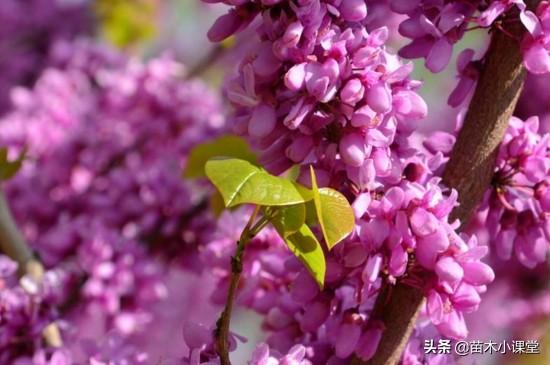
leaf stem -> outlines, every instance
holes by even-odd
[[[254,225],[260,210],[260,206],[256,206],[237,243],[237,248],[235,254],[231,259],[231,273],[230,284],[225,306],[217,322],[216,327],[215,334],[218,354],[222,365],[231,365],[229,354],[229,337],[231,316],[238,286],[243,267],[243,258],[244,250],[247,244],[268,222],[267,218],[263,217]]]

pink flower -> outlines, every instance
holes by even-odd
[[[547,1],[542,1],[539,5],[536,11],[536,16],[530,12],[526,12],[526,16],[522,17],[522,21],[529,32],[522,40],[522,49],[525,67],[531,72],[537,74],[541,74],[550,72],[550,3]]]

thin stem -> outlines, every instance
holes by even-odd
[[[216,63],[224,53],[225,47],[221,45],[217,45],[202,59],[197,62],[195,66],[190,69],[186,76],[187,79],[189,79],[200,76]]]
[[[231,316],[238,286],[243,267],[243,258],[244,250],[247,244],[259,230],[267,219],[261,218],[256,225],[253,225],[260,211],[260,207],[256,206],[237,243],[237,248],[235,254],[231,259],[231,271],[230,284],[225,307],[222,312],[220,318],[218,319],[215,333],[217,346],[217,351],[222,365],[231,365],[229,354],[229,340]]]
[[[2,191],[0,189],[0,251],[18,263],[18,275],[22,276],[26,275],[38,282],[42,281],[44,270],[42,264],[36,259],[17,226],[11,212],[7,201]],[[49,346],[56,347],[62,346],[62,342],[60,333],[55,323],[50,323],[43,331],[43,337],[45,341]]]

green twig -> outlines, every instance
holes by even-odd
[[[229,336],[231,315],[238,286],[243,267],[243,258],[244,250],[247,244],[268,222],[268,218],[262,217],[255,225],[254,223],[260,211],[260,206],[256,206],[252,214],[237,243],[237,248],[235,254],[231,259],[231,275],[230,284],[225,307],[222,312],[220,317],[217,322],[215,334],[216,338],[217,350],[222,365],[231,365],[229,354]]]

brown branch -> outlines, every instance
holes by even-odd
[[[353,359],[352,365],[375,364],[397,364],[399,361],[422,308],[424,301],[424,295],[420,290],[411,287],[402,283],[398,283],[394,286],[388,284],[384,284],[373,309],[371,317],[381,320],[385,326],[382,339],[379,343],[376,354],[370,361],[366,363],[357,358]]]
[[[18,263],[18,276],[26,275],[38,282],[42,280],[44,269],[42,265],[34,256],[18,228],[12,215],[4,194],[0,190],[0,251]],[[55,323],[50,323],[43,331],[43,338],[49,346],[56,347],[60,347],[62,344],[61,336],[58,328]]]
[[[217,351],[220,358],[221,365],[231,365],[229,354],[229,347],[230,325],[231,316],[239,282],[243,266],[243,256],[246,245],[263,226],[266,220],[261,220],[253,228],[252,226],[260,210],[260,206],[256,206],[237,243],[237,248],[235,254],[231,259],[231,269],[230,284],[225,306],[216,324],[216,328],[215,332]]]
[[[525,71],[522,65],[522,59],[518,43],[512,40],[502,32],[496,32],[490,47],[484,67],[485,71],[481,73],[476,90],[450,159],[446,167],[443,177],[444,184],[458,191],[460,205],[454,209],[451,215],[451,219],[459,219],[462,225],[466,225],[490,184],[494,173],[494,166],[499,146],[503,138],[510,119],[517,103],[525,78]]]
[[[522,58],[518,42],[502,31],[494,31],[475,92],[443,177],[443,181],[445,185],[458,191],[460,204],[451,214],[451,220],[459,219],[464,226],[469,221],[489,186],[493,177],[496,155],[517,102],[524,82],[525,72],[522,63]],[[398,363],[414,327],[418,314],[424,303],[424,297],[420,290],[398,282],[391,292],[391,297],[388,303],[384,290],[377,300],[373,315],[383,320],[386,328],[375,356],[366,363],[354,359],[354,364],[383,365],[394,365]],[[523,30],[518,22],[507,27],[507,32],[521,37]],[[540,1],[532,1],[530,5],[532,9]],[[377,308],[382,308],[382,313],[376,316]]]
[[[237,242],[237,250],[235,254],[231,259],[231,272],[230,285],[226,302],[226,306],[222,312],[220,317],[217,322],[216,335],[217,350],[222,365],[231,365],[229,354],[229,345],[230,323],[233,306],[242,270],[242,259],[244,251],[244,247],[245,243],[243,239]]]

